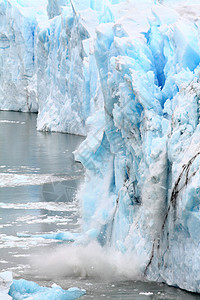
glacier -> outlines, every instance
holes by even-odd
[[[37,130],[66,132],[86,136],[85,140],[75,152],[75,158],[83,164],[86,170],[86,177],[78,195],[82,209],[82,230],[88,240],[96,240],[104,247],[110,247],[122,253],[131,252],[131,256],[142,262],[140,266],[141,271],[147,279],[162,282],[194,292],[200,292],[200,237],[199,233],[200,219],[199,207],[200,203],[200,86],[199,82],[200,70],[200,6],[198,1],[175,0],[153,1],[147,0],[139,1],[60,1],[52,0],[32,3],[28,1],[0,0],[0,109],[38,112]]]
[[[152,5],[150,13],[146,7],[147,18],[142,18],[140,7],[130,12],[129,16],[122,17],[115,23],[101,24],[96,28],[95,54],[104,98],[103,121],[99,122],[100,118],[98,115],[90,117],[88,121],[91,128],[87,138],[75,153],[76,159],[81,161],[87,170],[86,181],[80,194],[83,212],[83,227],[86,232],[96,228],[95,236],[102,245],[111,245],[123,252],[132,249],[132,257],[136,256],[142,261],[141,268],[148,279],[163,282],[192,291],[199,292],[199,239],[197,234],[199,226],[199,126],[199,65],[200,59],[199,36],[199,18],[194,23],[181,6],[174,7],[158,5]]]

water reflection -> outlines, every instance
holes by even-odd
[[[6,166],[6,168],[2,168],[3,172],[14,170],[18,171],[20,170],[26,173],[47,173],[72,174],[80,171],[81,167],[79,163],[74,164],[74,159],[72,153],[83,140],[83,137],[57,133],[41,132],[36,132],[36,121],[37,115],[35,114],[4,112],[0,112],[0,166]],[[15,122],[21,121],[18,123],[1,123],[2,120]]]

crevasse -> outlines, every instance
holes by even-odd
[[[52,130],[87,135],[86,139],[75,153],[76,159],[82,162],[86,169],[86,178],[79,195],[82,204],[83,230],[90,239],[97,239],[102,246],[109,245],[123,253],[128,251],[141,260],[141,271],[149,280],[162,281],[191,291],[200,292],[199,278],[200,268],[199,234],[200,218],[199,206],[200,202],[200,174],[199,165],[200,157],[199,126],[200,110],[199,65],[200,61],[198,1],[162,1],[162,5],[156,1],[143,1],[139,3],[135,1],[49,1],[47,8],[49,19],[44,8],[34,14],[19,1],[1,1],[0,41],[1,65],[0,82],[0,109],[7,109],[39,112],[37,125],[39,130]],[[24,26],[18,27],[19,17]]]

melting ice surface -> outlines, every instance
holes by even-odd
[[[199,128],[200,110],[199,67],[200,59],[199,36],[199,13],[200,9],[198,1],[156,1],[53,1],[47,1],[42,6],[36,1],[33,9],[30,1],[0,1],[1,24],[0,39],[0,105],[1,109],[27,111],[39,111],[37,124],[38,130],[68,132],[88,136],[75,153],[76,159],[82,162],[86,169],[86,179],[79,193],[82,209],[83,222],[82,226],[83,236],[82,244],[95,240],[103,247],[112,247],[121,254],[131,253],[135,260],[141,262],[138,271],[150,280],[167,283],[191,291],[200,292],[200,273],[199,228],[200,224],[199,205],[200,159]],[[21,178],[14,176],[13,184]]]

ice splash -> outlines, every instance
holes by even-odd
[[[142,262],[142,258],[137,257],[132,253],[128,252],[124,254],[116,250],[109,247],[101,247],[97,242],[91,242],[87,245],[75,244],[71,244],[67,246],[60,246],[55,250],[44,253],[34,258],[32,262],[33,268],[39,276],[44,276],[45,278],[52,279],[63,277],[68,277],[75,278],[73,277],[90,278],[97,278],[109,281],[114,280],[121,280],[125,279],[130,280],[137,280],[142,278],[142,275],[140,271]]]

